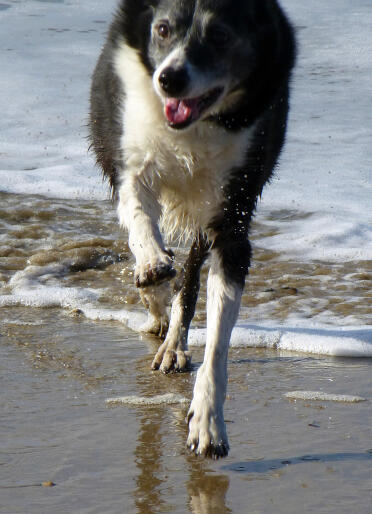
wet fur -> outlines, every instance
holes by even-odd
[[[118,201],[118,213],[121,225],[129,230],[129,244],[136,258],[136,285],[141,288],[141,297],[149,312],[147,331],[161,335],[168,326],[166,299],[169,293],[169,280],[174,277],[173,257],[164,244],[163,237],[173,241],[175,237],[193,241],[179,289],[173,301],[168,332],[153,361],[153,368],[164,372],[185,370],[189,367],[190,357],[187,347],[187,334],[194,313],[199,285],[200,269],[207,256],[211,255],[208,283],[207,316],[207,338],[204,362],[198,372],[188,417],[189,427],[188,446],[193,452],[218,458],[228,453],[228,443],[223,417],[223,405],[226,391],[228,343],[239,309],[241,295],[250,262],[251,252],[248,236],[252,216],[263,187],[272,174],[284,141],[288,109],[289,81],[296,53],[292,28],[275,0],[187,0],[127,0],[121,2],[93,76],[91,95],[91,138],[97,160]],[[171,66],[182,73],[182,90],[178,97],[197,96],[206,88],[222,87],[223,94],[200,119],[185,129],[170,128],[166,122],[163,105],[167,97],[158,77]],[[216,21],[227,26],[232,38],[231,47],[216,51],[208,34]],[[170,20],[172,31],[169,41],[158,43],[155,32],[156,23],[164,18]]]

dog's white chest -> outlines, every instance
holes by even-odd
[[[126,144],[124,150],[126,156],[127,172],[134,173],[140,180],[148,185],[157,196],[162,209],[161,225],[163,232],[171,238],[179,237],[187,239],[200,229],[205,231],[213,218],[221,211],[221,204],[224,199],[224,187],[228,181],[232,171],[243,164],[249,142],[249,133],[230,134],[223,129],[205,121],[186,131],[172,131],[166,125],[161,111],[152,113],[153,117],[151,127],[148,123],[148,111],[141,131],[135,124],[135,134],[131,133],[129,125],[130,139],[134,138],[131,145]],[[123,138],[129,137],[127,130]]]
[[[187,237],[200,228],[205,229],[218,211],[223,200],[223,187],[228,182],[231,171],[243,165],[249,143],[251,130],[231,133],[218,126],[204,120],[185,130],[172,130],[167,126],[162,104],[155,92],[150,78],[138,60],[138,56],[129,47],[123,46],[116,55],[116,71],[122,80],[126,93],[123,109],[123,127],[122,146],[125,162],[125,174],[133,174],[150,188],[157,197],[162,208],[162,226],[165,233],[172,237],[177,233]]]
[[[203,122],[196,127],[185,133],[170,133],[167,129],[168,136],[158,148],[158,152],[154,156],[154,161],[159,191],[160,202],[163,208],[162,225],[166,233],[173,235],[180,232],[182,236],[190,237],[192,233],[200,229],[206,230],[211,221],[221,210],[221,204],[224,200],[224,187],[228,181],[231,171],[243,163],[248,141],[247,134],[232,137],[222,129],[207,123]]]

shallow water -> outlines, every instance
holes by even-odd
[[[370,512],[372,471],[371,414],[372,359],[336,359],[257,349],[231,349],[229,357],[229,381],[225,412],[231,448],[230,454],[224,461],[212,462],[189,455],[185,448],[187,405],[106,406],[105,399],[120,396],[156,396],[172,392],[191,399],[195,372],[202,360],[202,349],[193,348],[193,372],[166,376],[149,370],[159,340],[133,332],[119,322],[87,320],[76,306],[89,304],[102,314],[114,308],[127,308],[133,317],[143,311],[132,283],[132,261],[125,238],[119,231],[113,206],[108,202],[80,202],[0,193],[0,375],[1,387],[0,410],[0,513],[148,513],[157,512],[226,513],[273,513],[324,512],[337,514]],[[260,219],[253,228],[254,262],[243,299],[241,320],[287,322],[295,318],[332,324],[371,324],[369,298],[372,273],[367,263],[286,262],[285,256],[260,250],[259,241],[273,233],[273,219],[279,220],[276,229],[280,233],[280,220],[301,215],[282,210]],[[353,403],[286,399],[283,394],[296,390],[365,396],[367,402]],[[203,284],[194,324],[205,326],[205,288]],[[185,252],[175,248],[181,262]],[[51,480],[54,488],[40,485]]]
[[[185,449],[186,427],[184,422],[187,406],[179,405],[106,406],[105,398],[126,395],[152,396],[172,392],[191,398],[194,374],[202,359],[202,352],[195,349],[192,374],[164,375],[148,370],[157,344],[155,339],[135,336],[122,325],[68,317],[59,309],[30,309],[20,307],[5,310],[6,321],[1,327],[1,396],[0,513],[52,513],[180,512],[205,513],[223,512],[246,513],[288,512],[367,513],[370,508],[372,468],[370,402],[354,404],[317,401],[290,401],[283,396],[286,392],[298,389],[322,390],[335,393],[346,392],[371,398],[371,364],[369,360],[345,360],[280,354],[266,350],[243,349],[230,351],[228,396],[225,411],[231,447],[230,455],[223,461],[211,462],[191,456]],[[39,486],[47,480],[57,484],[52,488]]]
[[[76,293],[76,288],[96,295],[98,304],[103,308],[123,307],[140,309],[139,297],[133,287],[133,261],[124,234],[119,230],[114,207],[110,202],[97,202],[50,199],[40,197],[0,193],[0,285],[4,286],[0,293],[0,305],[18,303],[40,305],[48,305],[50,290],[45,289],[46,298],[32,298],[21,294],[16,298],[4,296],[23,285],[23,289],[40,286],[69,289],[70,293]],[[285,259],[285,255],[264,250],[258,245],[267,237],[280,232],[280,221],[296,220],[304,214],[288,211],[274,211],[254,224],[252,234],[254,257],[242,302],[241,319],[250,322],[274,321],[283,322],[299,319],[342,325],[363,325],[372,324],[371,290],[372,276],[372,264],[367,261],[335,262],[297,262]],[[201,324],[205,323],[205,291],[207,266],[202,273],[203,281],[195,321]],[[182,265],[186,254],[183,248],[173,247],[178,259],[178,266]]]

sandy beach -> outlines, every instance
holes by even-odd
[[[190,334],[191,373],[162,375],[149,369],[160,340],[140,333],[145,314],[133,284],[133,262],[124,233],[119,229],[114,205],[87,148],[87,120],[90,77],[117,0],[3,0],[0,4],[0,108],[0,514],[146,514],[162,512],[202,514],[228,513],[241,514],[370,514],[372,499],[372,312],[371,303],[372,263],[371,172],[371,37],[372,13],[370,0],[315,0],[310,3],[281,0],[294,24],[299,41],[299,55],[294,80],[287,142],[272,184],[265,189],[252,229],[253,263],[244,293],[238,324],[233,333],[228,364],[229,379],[225,415],[231,449],[228,458],[217,461],[199,459],[187,453],[185,417],[198,367],[202,362],[205,338],[205,270],[202,274],[201,293]],[[179,268],[186,250],[172,241]]]

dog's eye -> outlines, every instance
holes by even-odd
[[[168,39],[170,36],[170,28],[167,22],[160,22],[156,29],[158,36],[162,39]]]
[[[208,41],[214,45],[214,46],[219,48],[223,48],[228,46],[231,40],[230,32],[225,27],[219,26],[210,26],[207,30],[207,37]]]

